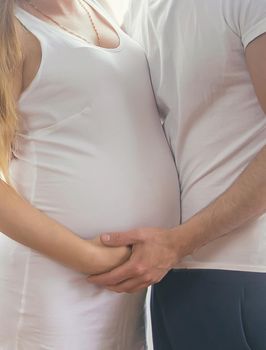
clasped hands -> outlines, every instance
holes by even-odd
[[[146,288],[161,281],[166,274],[176,265],[180,258],[178,250],[176,248],[176,233],[172,230],[165,230],[154,228],[146,228],[123,233],[119,233],[105,234],[101,236],[101,241],[105,246],[116,247],[130,246],[132,250],[131,254],[128,260],[116,268],[109,272],[88,277],[89,282],[115,292],[120,293],[134,293]]]

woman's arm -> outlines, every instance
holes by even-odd
[[[128,248],[116,250],[104,247],[100,244],[98,239],[91,241],[86,241],[73,233],[32,206],[25,200],[18,195],[15,190],[4,182],[0,180],[0,231],[3,232],[12,239],[22,244],[40,252],[61,263],[86,274],[95,274],[112,269],[112,267],[117,266],[124,262],[129,256],[129,252]]]
[[[98,239],[87,241],[81,238],[40,211],[36,209],[20,196],[16,191],[10,186],[0,179],[0,231],[7,235],[12,239],[22,244],[40,252],[59,262],[86,274],[96,274],[106,270],[110,270],[115,266],[119,265],[127,259],[130,253],[128,248],[118,249],[110,249],[103,246]],[[23,60],[14,75],[14,95],[18,99],[22,90],[23,82],[23,67],[25,67],[25,53],[23,53]],[[23,40],[25,35],[25,31],[21,27],[19,33]],[[22,42],[22,51],[26,48],[28,44]]]

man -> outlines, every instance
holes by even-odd
[[[103,235],[102,240],[108,245],[132,245],[132,257],[126,264],[107,274],[91,278],[91,282],[104,286],[116,292],[132,292],[158,282],[152,289],[152,314],[154,345],[156,350],[233,350],[266,350],[266,139],[266,0],[132,0],[125,26],[126,30],[145,48],[149,62],[154,89],[167,137],[175,158],[181,186],[182,221],[180,226],[171,230],[144,228],[132,232]]]

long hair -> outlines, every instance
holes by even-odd
[[[9,181],[9,174],[8,170],[10,161],[12,154],[12,145],[17,127],[18,121],[16,104],[14,90],[14,73],[17,68],[21,58],[21,52],[19,42],[17,35],[15,18],[14,13],[15,0],[0,0],[0,175],[2,174],[7,181]]]

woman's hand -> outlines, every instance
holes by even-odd
[[[119,266],[123,264],[130,258],[131,254],[131,247],[108,247],[104,245],[101,241],[100,236],[88,242],[92,245],[93,250],[93,254],[95,262],[92,275],[95,275],[110,271]]]

